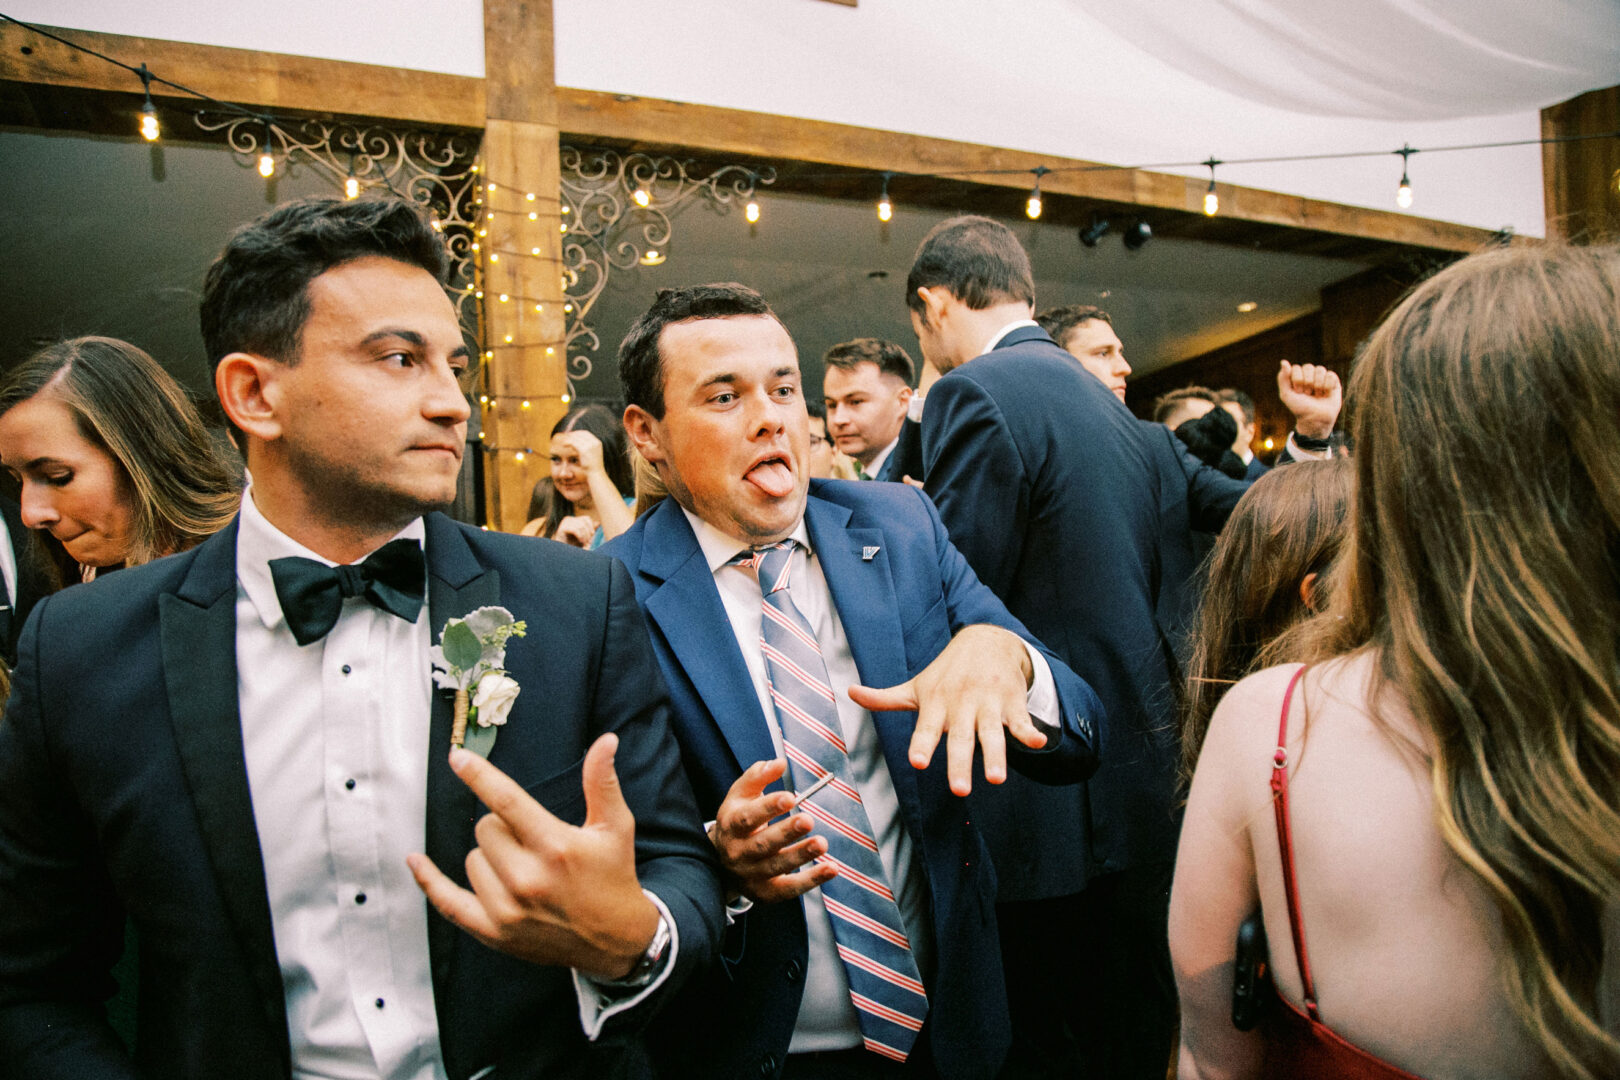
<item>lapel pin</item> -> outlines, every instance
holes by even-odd
[[[871,563],[880,550],[879,546],[865,546],[862,550],[862,560]]]

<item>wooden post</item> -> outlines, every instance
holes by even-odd
[[[1598,243],[1620,239],[1620,137],[1543,144],[1543,169],[1547,236],[1577,243]],[[1577,135],[1597,135],[1620,131],[1620,85],[1589,92],[1541,111],[1543,138]]]
[[[487,510],[490,527],[515,533],[523,526],[534,483],[548,474],[549,431],[566,409],[562,253],[557,112],[551,0],[484,0],[486,54],[483,218],[480,241],[490,401],[482,406]]]

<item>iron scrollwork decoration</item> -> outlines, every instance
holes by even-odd
[[[697,176],[695,162],[671,157],[563,145],[560,149],[561,211],[566,228],[562,254],[563,286],[569,301],[566,313],[567,376],[571,395],[576,381],[590,377],[594,363],[589,355],[600,347],[600,338],[586,320],[615,270],[626,270],[640,263],[655,265],[666,255],[673,236],[672,213],[695,198],[702,198],[721,211],[751,199],[757,186],[775,183],[774,168],[726,165]]]
[[[478,214],[478,133],[393,130],[379,125],[362,125],[336,120],[306,119],[290,127],[286,121],[269,121],[251,115],[196,114],[196,123],[204,132],[222,133],[232,151],[249,159],[266,152],[289,167],[306,165],[332,180],[340,192],[353,177],[361,193],[382,189],[427,208],[445,239],[450,259],[449,292],[465,332],[479,343],[483,342],[474,245]]]

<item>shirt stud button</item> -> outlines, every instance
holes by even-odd
[[[356,785],[356,780],[352,778],[346,780],[344,785],[346,789],[351,790],[355,789]]]
[[[347,675],[351,674],[352,670],[351,665],[346,664],[341,667],[342,674]]]
[[[354,898],[354,902],[358,905],[362,905],[366,902],[367,898],[366,894],[362,892],[357,894]]]
[[[384,1008],[385,1004],[385,1000],[380,997],[375,1000],[375,1007],[380,1010]]]

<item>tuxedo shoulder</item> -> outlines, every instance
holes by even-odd
[[[611,560],[604,558],[600,552],[592,552],[547,539],[486,530],[456,522],[470,546],[483,561],[495,566],[512,565],[579,577],[597,574],[606,579],[611,569]]]
[[[70,586],[48,596],[57,615],[91,616],[103,619],[109,612],[129,609],[155,603],[158,596],[178,592],[185,581],[197,555],[197,549],[160,558],[145,564],[103,575],[86,584]]]
[[[826,502],[847,508],[856,513],[867,512],[879,515],[883,520],[891,521],[913,515],[920,523],[928,518],[926,495],[910,485],[901,483],[819,479],[810,481],[809,494]]]

